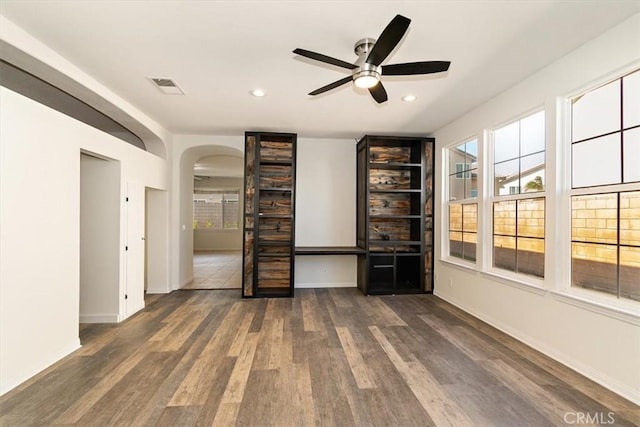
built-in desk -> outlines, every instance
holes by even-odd
[[[302,255],[359,255],[367,253],[363,248],[357,247],[336,246],[334,247],[301,247],[295,246],[295,256]]]

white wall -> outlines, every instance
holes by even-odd
[[[296,185],[296,246],[355,246],[356,202],[355,198],[356,180],[356,142],[351,140],[299,138],[297,144]],[[173,184],[181,193],[172,195],[174,203],[172,207],[176,220],[172,224],[172,230],[180,244],[175,250],[179,253],[180,269],[172,279],[176,290],[193,279],[193,235],[190,228],[192,221],[193,164],[197,159],[210,155],[244,155],[244,136],[225,136],[173,135]],[[295,275],[295,287],[346,286],[356,286],[356,256],[301,256],[296,258]]]
[[[169,246],[169,196],[168,191],[147,187],[146,192],[146,218],[145,222],[146,230],[145,234],[146,238],[146,246],[145,289],[147,293],[167,293],[171,291],[169,279]]]
[[[244,182],[243,178],[217,178],[213,177],[207,180],[195,181],[194,185],[195,189],[210,190],[234,190],[240,192],[239,207],[239,228],[235,230],[221,230],[199,229],[193,230],[193,249],[196,251],[203,251],[242,250],[243,239],[242,235],[243,233],[242,226],[244,207],[244,192],[243,190]]]
[[[83,154],[80,163],[80,317],[80,323],[116,322],[119,314],[119,286],[120,264],[120,177],[121,173],[120,162],[112,160],[106,160]]]
[[[640,304],[630,304],[627,313],[614,312],[569,296],[564,291],[566,278],[560,260],[564,256],[562,234],[570,222],[560,214],[563,201],[559,192],[547,191],[547,232],[546,277],[543,289],[538,290],[487,274],[455,266],[441,260],[441,246],[437,245],[435,266],[436,274],[435,294],[458,306],[635,402],[640,404]],[[547,166],[547,183],[562,182],[564,170],[556,148],[559,142],[558,97],[579,91],[602,79],[640,65],[640,14],[632,18],[542,70],[516,86],[443,128],[435,133],[438,148],[460,141],[472,135],[484,136],[482,132],[516,116],[544,106],[546,110]],[[436,174],[443,183],[442,161],[436,164]],[[436,218],[443,218],[442,204],[436,203]],[[436,228],[436,241],[440,242],[444,237],[441,228]],[[442,200],[442,185],[437,185],[436,200]],[[490,221],[484,223],[489,228]]]
[[[0,233],[0,392],[5,392],[67,354],[78,347],[80,247],[80,154],[82,150],[121,161],[121,183],[133,181],[157,188],[166,188],[168,172],[166,161],[4,88],[0,88],[0,194],[1,200]],[[33,203],[33,190],[39,190],[38,209],[28,209]],[[122,201],[124,189],[121,185],[120,218],[125,210]],[[120,251],[120,266],[124,253]]]
[[[355,246],[356,236],[356,142],[352,140],[298,138],[296,172],[296,225],[295,230],[296,246]],[[312,256],[306,255],[295,257],[295,287],[355,287],[357,276],[357,259],[355,255],[328,256],[324,255]]]

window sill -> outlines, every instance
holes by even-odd
[[[482,274],[487,277],[497,281],[499,283],[527,291],[541,296],[546,294],[548,290],[544,285],[543,281],[532,278],[528,280],[526,276],[511,274],[505,271],[491,269],[493,270],[483,271]]]
[[[459,258],[451,257],[447,257],[445,258],[441,258],[440,261],[451,266],[465,270],[469,271],[478,272],[479,268],[477,264],[465,261]]]
[[[561,302],[569,304],[619,320],[638,326],[640,326],[640,303],[630,300],[623,300],[597,292],[581,289],[572,288],[564,290],[551,290],[550,292],[554,298]]]

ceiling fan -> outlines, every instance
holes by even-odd
[[[380,65],[393,50],[400,41],[409,27],[410,19],[397,14],[386,27],[378,39],[365,38],[356,42],[354,50],[358,58],[354,64],[305,49],[295,49],[293,53],[315,60],[351,70],[352,75],[339,80],[308,93],[313,96],[323,93],[353,81],[357,87],[367,88],[374,99],[378,103],[382,103],[389,99],[380,79],[382,75],[422,75],[447,71],[450,65],[450,61],[429,61],[384,65]]]

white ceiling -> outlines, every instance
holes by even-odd
[[[174,133],[239,135],[248,130],[266,130],[298,133],[301,137],[357,138],[365,133],[392,134],[429,134],[640,10],[640,1],[234,1],[52,1],[1,0],[1,13]],[[452,62],[449,72],[431,76],[383,77],[390,101],[378,106],[364,90],[348,85],[314,98],[306,93],[348,75],[347,71],[293,55],[293,48],[308,49],[351,62],[356,60],[352,45],[363,37],[376,37],[397,13],[413,19],[408,33],[384,64],[431,60],[448,60]],[[185,96],[163,95],[147,80],[148,76],[173,78],[185,92]],[[248,93],[255,88],[265,89],[267,97],[255,98]],[[401,101],[401,97],[412,92],[419,98],[411,103]]]

